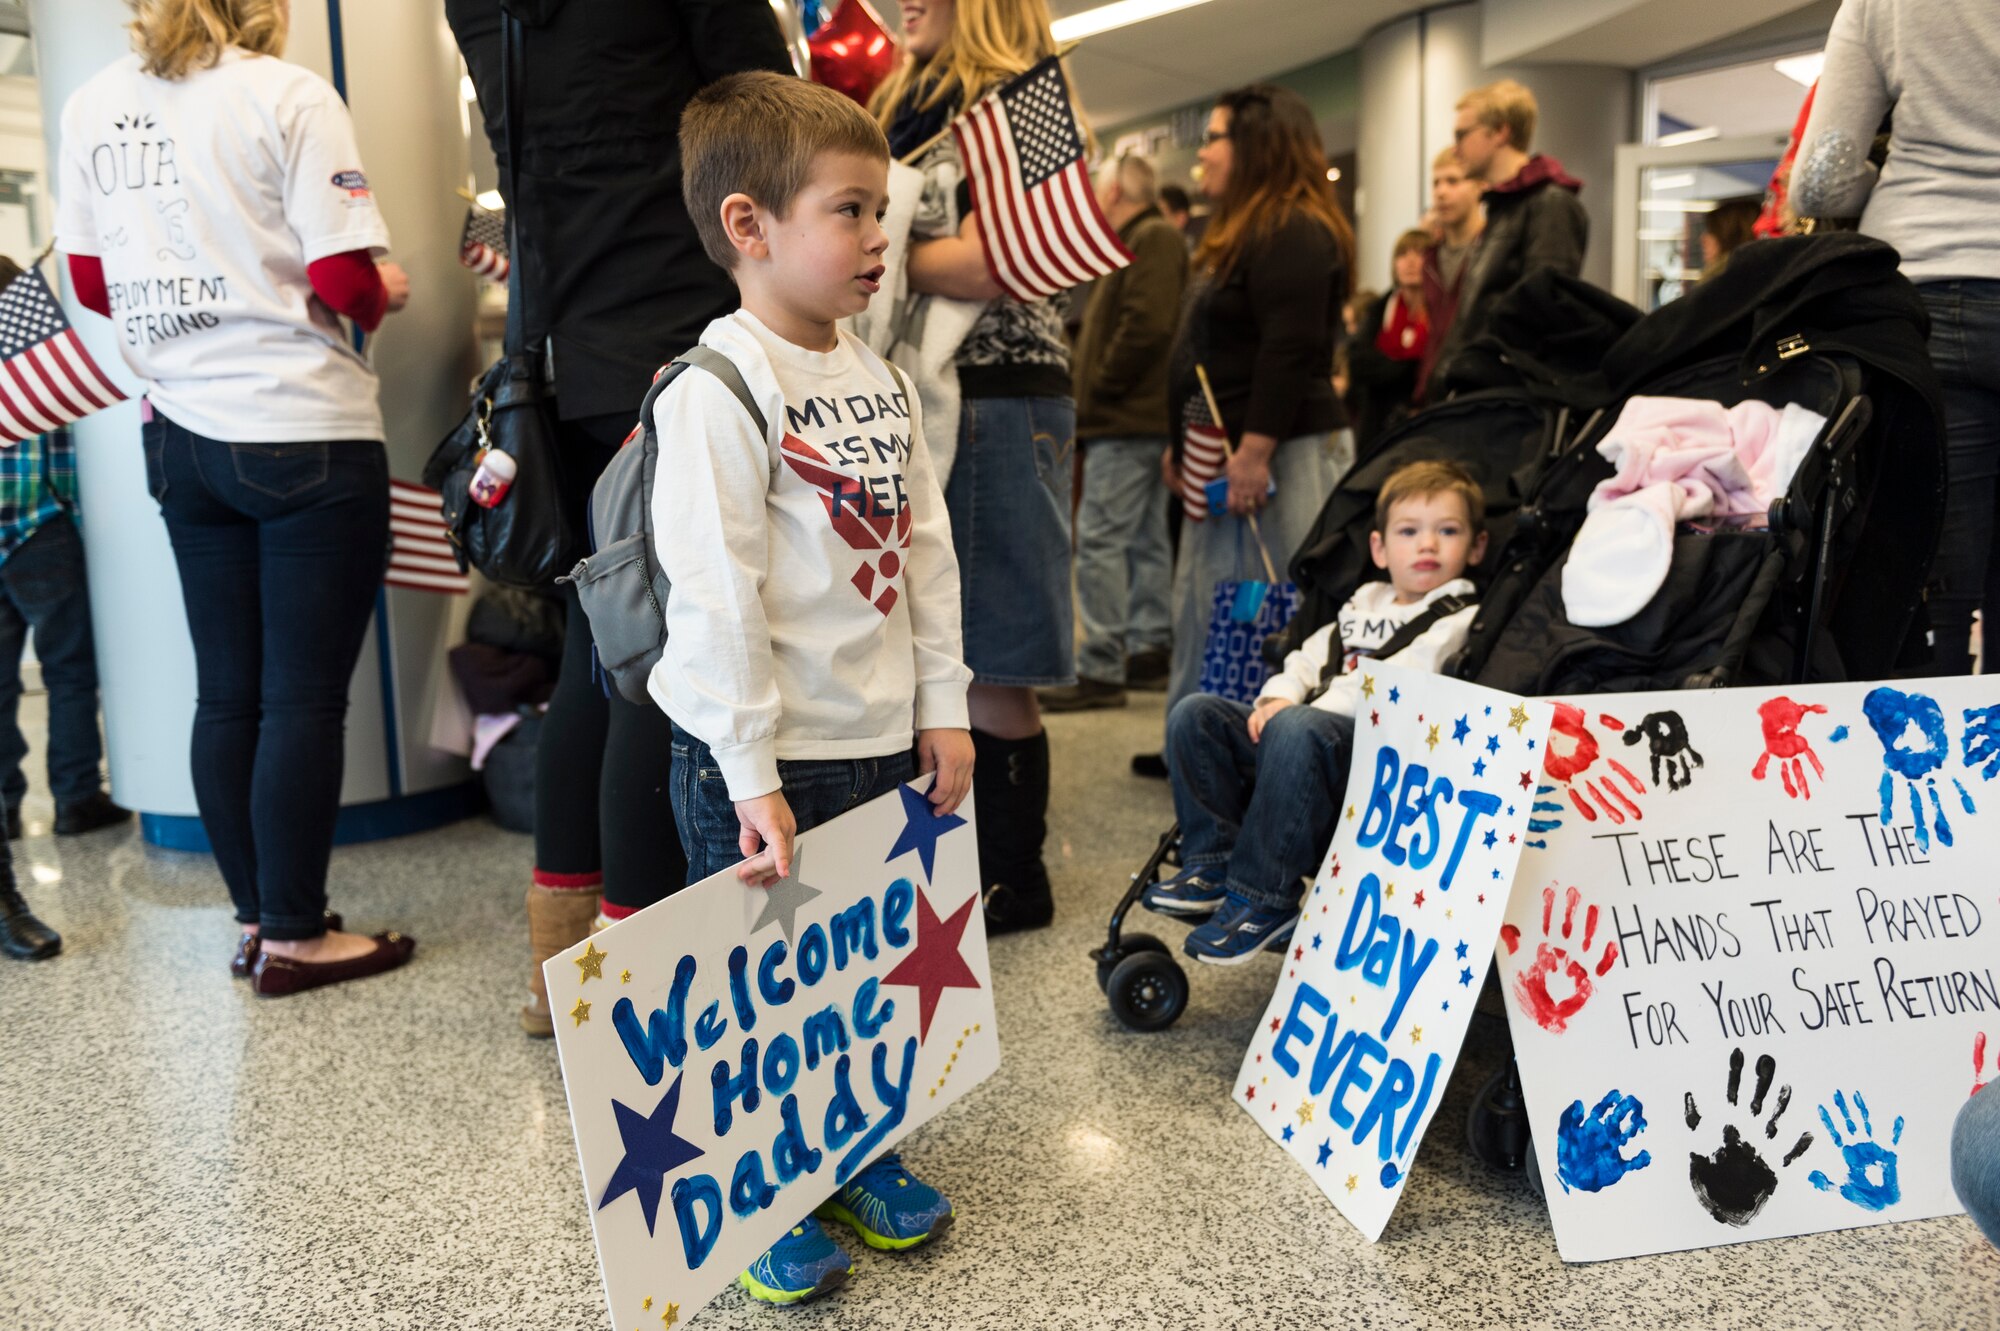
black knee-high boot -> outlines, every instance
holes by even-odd
[[[989,936],[1045,926],[1054,913],[1049,879],[1042,858],[1050,784],[1049,747],[1045,731],[1023,741],[1005,739],[974,729],[975,754],[974,787],[986,927]]]

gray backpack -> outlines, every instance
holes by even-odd
[[[659,559],[651,502],[660,455],[654,410],[659,395],[690,365],[716,376],[744,406],[761,437],[768,438],[768,424],[736,366],[724,354],[697,344],[668,364],[656,376],[643,401],[638,429],[609,463],[594,486],[589,507],[589,532],[593,553],[578,563],[563,580],[573,585],[590,624],[595,656],[609,695],[612,685],[627,701],[652,706],[646,680],[664,652],[667,632],[664,610],[671,586]]]

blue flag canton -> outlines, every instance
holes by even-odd
[[[474,243],[481,244],[504,258],[509,255],[506,213],[504,209],[490,210],[475,206],[469,209],[462,234],[461,247]]]
[[[0,295],[0,359],[12,358],[28,348],[64,331],[69,326],[47,285],[37,272],[31,270],[16,278]]]
[[[1083,145],[1070,104],[1066,82],[1059,63],[1052,57],[1001,90],[1000,96],[1016,143],[1024,188],[1031,191],[1075,163],[1083,154]]]

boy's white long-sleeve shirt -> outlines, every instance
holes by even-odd
[[[695,368],[682,373],[654,405],[661,458],[651,500],[660,558],[671,583],[665,652],[648,681],[651,696],[681,727],[710,745],[734,801],[779,790],[778,759],[859,759],[908,750],[918,729],[968,727],[967,688],[972,676],[962,660],[959,575],[943,500],[922,441],[921,414],[882,360],[846,331],[829,353],[798,348],[741,310],[710,323],[700,342],[731,358],[766,417],[770,438],[760,437],[744,407],[717,378]]]
[[[1344,654],[1339,673],[1311,705],[1350,718],[1357,712],[1360,681],[1355,668],[1360,660],[1374,658],[1375,651],[1442,596],[1476,596],[1476,586],[1467,579],[1455,579],[1436,588],[1415,603],[1396,604],[1394,587],[1384,580],[1365,583],[1344,604],[1336,619],[1307,638],[1266,682],[1258,696],[1304,703],[1319,685],[1327,667],[1335,628],[1340,631]],[[1398,665],[1432,673],[1465,642],[1478,607],[1471,605],[1438,620],[1392,658]]]

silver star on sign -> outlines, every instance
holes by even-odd
[[[789,874],[766,890],[764,908],[750,929],[753,934],[774,921],[779,923],[788,944],[794,943],[796,912],[823,892],[802,882],[804,846],[795,845]]]

